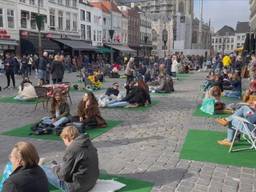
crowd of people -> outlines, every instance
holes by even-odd
[[[128,58],[124,57],[123,61],[125,65],[121,63],[115,63],[111,66],[106,64],[104,60],[98,60],[96,67],[92,67],[88,57],[85,56],[80,62],[77,62],[68,55],[66,56],[60,54],[50,55],[45,51],[41,58],[31,55],[20,58],[21,72],[24,77],[19,89],[16,99],[23,100],[31,99],[36,97],[36,92],[29,77],[34,69],[39,81],[37,85],[43,85],[51,83],[58,84],[63,82],[65,71],[71,72],[78,68],[80,80],[87,91],[85,92],[77,106],[76,114],[71,115],[70,108],[70,104],[66,101],[66,97],[61,90],[56,89],[52,96],[49,115],[44,117],[38,122],[31,127],[33,134],[53,134],[53,132],[60,136],[66,147],[62,162],[51,162],[45,163],[39,159],[39,155],[34,145],[28,142],[19,142],[14,145],[9,157],[10,162],[6,165],[0,185],[0,189],[4,192],[17,191],[32,191],[45,192],[49,191],[48,183],[63,191],[70,192],[89,191],[95,186],[99,177],[99,167],[97,150],[93,145],[89,137],[85,132],[89,129],[103,128],[107,127],[107,123],[100,113],[100,107],[143,107],[152,103],[150,93],[170,93],[174,91],[174,82],[178,77],[177,73],[189,73],[190,70],[197,70],[201,68],[204,62],[202,57],[196,56],[186,56],[181,53],[176,53],[161,59],[153,57],[145,58],[142,61],[132,57]],[[125,67],[126,82],[124,86],[125,94],[121,93],[121,85],[116,81],[109,87],[103,95],[97,98],[92,91],[88,91],[87,84],[96,88],[101,86],[107,74],[111,78],[120,78],[120,71]],[[19,60],[7,54],[3,62],[7,79],[7,89],[10,85],[11,78],[14,86],[16,86],[15,82],[16,66]],[[218,78],[216,74],[210,74],[208,78],[208,84],[204,90],[211,90],[218,82]],[[237,91],[242,86],[231,87],[236,85],[237,77],[234,72],[232,75],[229,91]],[[209,95],[215,95],[214,91],[209,91]],[[227,93],[228,94],[237,96],[239,94]],[[220,89],[223,89],[220,82]],[[227,77],[231,76],[227,73]]]
[[[217,54],[212,61],[212,66],[208,75],[205,80],[203,84],[204,98],[201,105],[200,110],[206,113],[211,114],[221,114],[228,113],[231,115],[226,118],[222,118],[216,119],[217,123],[224,126],[228,126],[227,130],[227,134],[226,138],[217,142],[218,144],[231,147],[234,142],[240,141],[241,134],[234,135],[236,131],[243,134],[247,131],[253,131],[255,127],[252,125],[256,123],[256,99],[255,95],[256,91],[256,78],[255,74],[256,63],[255,54],[251,54],[250,57],[248,55],[243,57],[240,55],[236,55],[232,54],[228,55],[223,55]],[[242,78],[244,77],[249,78],[249,83],[243,93],[242,84]],[[223,101],[223,97],[237,99],[237,102],[232,102],[228,104]],[[243,118],[247,123],[243,123],[239,118]]]

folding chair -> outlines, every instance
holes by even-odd
[[[48,106],[48,102],[50,98],[49,96],[48,98],[47,91],[48,93],[48,88],[39,86],[35,86],[34,89],[35,87],[35,91],[37,95],[37,97],[35,107],[35,111],[36,109],[38,104],[42,99],[43,101],[43,107],[45,110],[45,100],[46,102],[46,109]]]
[[[256,125],[255,125],[251,123],[247,120],[244,118],[237,116],[233,116],[233,118],[237,120],[243,125],[244,129],[242,130],[237,129],[236,127],[232,127],[235,131],[234,138],[233,136],[231,147],[230,145],[229,152],[231,152],[246,150],[255,149],[256,151]],[[237,149],[236,150],[232,150],[236,137],[238,133],[241,133],[243,138],[251,145],[250,147]],[[248,126],[248,125],[252,125],[253,127],[253,129],[251,131]]]

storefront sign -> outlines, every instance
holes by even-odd
[[[0,29],[0,39],[9,39],[12,37],[8,34],[7,30],[3,29]]]

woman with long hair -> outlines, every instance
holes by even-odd
[[[33,144],[26,142],[22,141],[15,144],[9,156],[10,163],[7,164],[4,171],[3,178],[0,184],[0,191],[4,192],[23,191],[49,192],[48,185],[48,181],[46,175],[41,167],[38,165],[39,161],[39,156],[37,151]]]
[[[90,127],[90,126],[99,128],[106,127],[107,125],[106,121],[102,118],[98,105],[97,99],[96,98],[92,92],[87,92],[89,93],[85,93],[81,101],[79,102],[78,107],[77,114],[78,116],[74,118],[75,120],[80,122],[82,127]]]
[[[69,122],[70,120],[70,109],[68,104],[63,94],[60,90],[56,90],[54,93],[51,104],[51,107],[50,112],[51,116],[49,117],[45,117],[42,119],[42,123],[49,125],[51,127],[55,128],[59,128],[60,126],[65,124]]]
[[[122,100],[113,102],[113,103],[108,104],[107,108],[108,107],[136,107],[143,106],[147,104],[151,104],[151,99],[149,93],[149,89],[148,87],[143,80],[140,80],[132,84],[128,93]]]

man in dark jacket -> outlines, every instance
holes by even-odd
[[[65,191],[74,192],[86,192],[90,190],[94,187],[99,176],[98,158],[97,149],[93,145],[90,140],[88,135],[80,134],[77,128],[71,126],[67,126],[69,127],[64,128],[60,136],[63,140],[65,145],[67,146],[63,159],[63,163],[60,165],[55,165],[51,169],[44,167],[43,168],[45,171],[49,181],[52,184],[56,187]]]
[[[10,54],[7,53],[6,56],[6,58],[3,63],[4,64],[4,68],[6,73],[7,82],[7,86],[3,89],[9,88],[10,84],[10,77],[12,80],[13,86],[15,89],[15,82],[14,67],[14,61],[12,57],[11,58]]]
[[[45,84],[46,80],[46,74],[47,66],[49,63],[48,57],[48,53],[46,52],[44,52],[43,55],[44,56],[39,59],[38,74],[38,79],[44,82]]]

